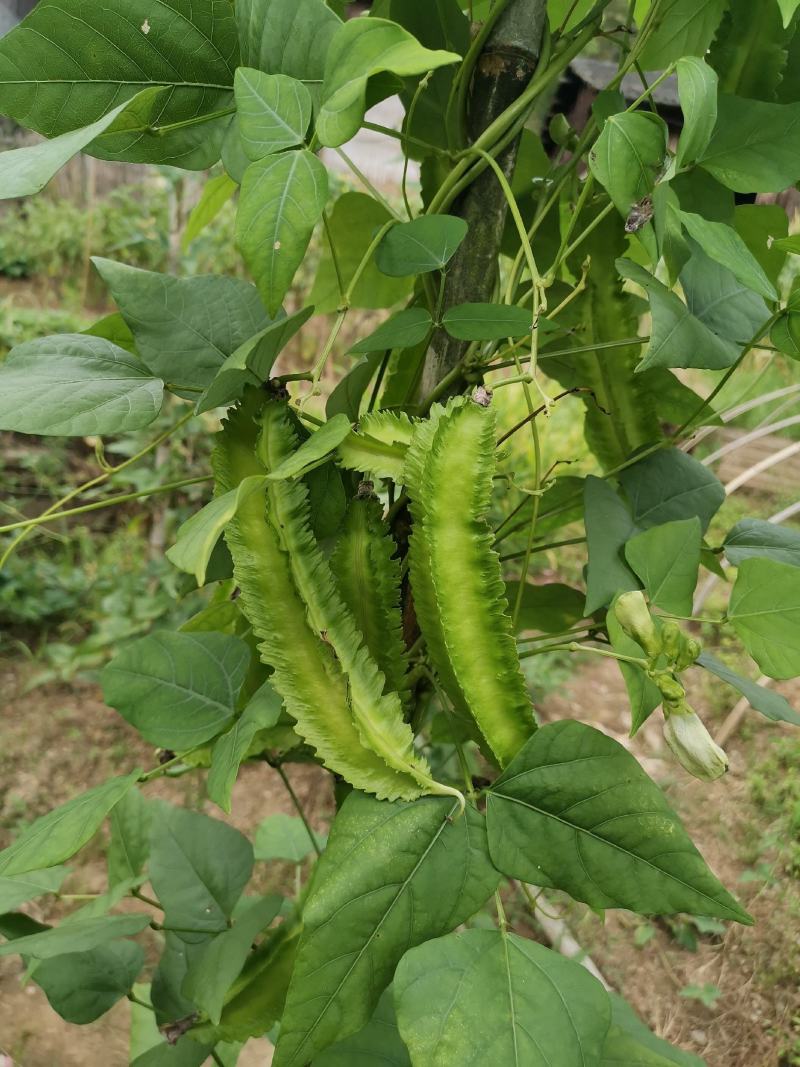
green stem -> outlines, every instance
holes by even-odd
[[[317,838],[310,825],[302,805],[294,790],[286,773],[280,764],[270,764],[277,771],[306,830],[313,847],[318,857],[322,854]]]
[[[237,109],[235,105],[224,109],[192,118],[161,126],[150,126],[143,128],[148,132],[160,136],[165,135],[175,130],[196,126],[235,114]]]
[[[154,1007],[147,1002],[141,999],[132,992],[127,992],[127,998],[130,1002],[151,1012],[155,1011]]]
[[[0,534],[22,529],[27,529],[58,520],[115,506],[143,498],[176,490],[209,481],[213,476],[207,475],[166,484],[150,489],[116,496],[71,509],[15,523],[0,527]]]
[[[545,551],[573,545],[585,543],[586,537],[576,537],[534,546],[533,551],[537,553]],[[501,563],[525,557],[526,551],[520,551],[500,556]]]
[[[423,149],[427,152],[436,154],[449,156],[451,154],[447,150],[410,135],[404,131],[400,131],[369,121],[363,121],[362,127],[382,134],[409,144]]]
[[[561,651],[576,652],[585,652],[629,663],[640,667],[646,670],[649,666],[647,660],[624,655],[608,650],[591,647],[574,642],[566,644],[551,645],[544,648],[527,650],[521,653],[519,658],[523,659],[549,652]]]
[[[161,911],[164,911],[163,906],[156,900],[148,896],[137,889],[134,889],[131,894],[137,899]]]
[[[385,209],[395,220],[400,220],[400,215],[377,189],[367,177],[341,148],[336,148],[335,151],[352,172],[371,194]]]

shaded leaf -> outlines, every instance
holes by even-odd
[[[696,516],[688,519],[674,521],[651,527],[630,539],[625,548],[625,555],[628,563],[641,580],[651,603],[666,613],[686,616],[691,615],[693,594],[697,583],[702,535],[700,519]]]
[[[695,214],[681,211],[680,216],[682,224],[693,239],[700,245],[707,256],[726,267],[744,285],[769,300],[777,300],[776,290],[762,268],[735,229],[723,223],[711,222]]]
[[[372,1017],[363,1029],[343,1041],[331,1046],[314,1058],[313,1067],[370,1067],[374,1063],[379,1062],[386,1067],[412,1067],[408,1051],[398,1031],[393,1000],[393,991],[390,985],[381,997]]]
[[[700,519],[703,533],[725,498],[724,487],[709,469],[691,456],[675,448],[660,450],[632,465],[620,473],[619,478],[631,504],[634,522],[642,529],[696,516]]]
[[[212,754],[212,761],[207,780],[207,791],[210,798],[227,813],[231,812],[231,794],[240,767],[257,733],[276,724],[282,710],[282,700],[266,681],[254,695],[243,712],[230,729],[216,741]]]
[[[360,341],[350,349],[352,354],[368,353],[396,348],[404,348],[411,347],[423,341],[434,324],[429,311],[423,307],[412,307],[399,311],[393,315],[367,337]]]
[[[290,4],[268,0],[237,0],[236,15],[239,32],[242,64],[259,69],[269,74],[281,73],[297,79],[320,83],[324,76],[326,55],[333,36],[342,22],[323,0],[295,0]]]
[[[149,855],[150,819],[150,809],[142,793],[137,787],[125,794],[112,810],[110,816],[111,836],[106,855],[109,885],[112,889],[116,885],[137,877],[141,874]]]
[[[346,416],[352,423],[358,420],[364,395],[382,360],[382,352],[373,352],[360,359],[339,381],[330,394],[326,406],[326,414],[329,419],[341,414]]]
[[[709,54],[708,61],[718,73],[720,90],[724,93],[732,93],[744,98],[771,101],[775,99],[787,62],[786,46],[794,35],[794,29],[789,33],[784,32],[778,4],[770,3],[756,7],[747,0],[728,0],[727,10]]]
[[[648,38],[646,45],[638,58],[644,70],[662,69],[671,62],[683,56],[694,55],[702,56],[707,50],[721,19],[726,6],[726,0],[704,0],[699,4],[694,0],[667,0],[659,6],[653,32]]]
[[[800,178],[800,104],[778,104],[719,94],[718,120],[711,140],[699,163],[723,184],[737,192],[779,192]]]
[[[624,681],[631,709],[631,721],[630,736],[634,736],[653,711],[662,703],[662,693],[641,667],[618,659],[617,663]],[[623,630],[612,607],[606,615],[606,626],[613,651],[625,656],[641,659],[647,658],[644,651],[638,643],[627,635]]]
[[[290,455],[266,476],[271,480],[283,480],[297,477],[303,474],[337,449],[351,431],[350,418],[341,412],[332,416],[316,430]]]
[[[555,633],[568,629],[584,618],[585,595],[580,591],[562,583],[555,582],[540,584],[526,582],[524,590],[516,629]],[[517,593],[519,582],[510,580],[506,585],[506,597],[510,605],[516,604]]]
[[[612,1021],[613,1026],[634,1038],[647,1049],[663,1056],[670,1063],[676,1064],[680,1067],[706,1067],[705,1062],[696,1056],[674,1047],[656,1036],[650,1030],[639,1018],[628,1003],[621,997],[611,991]]]
[[[21,904],[44,895],[57,892],[69,870],[61,865],[12,876],[0,876],[0,914],[14,910]]]
[[[639,588],[639,583],[633,572],[624,561],[622,553],[624,545],[638,531],[629,511],[609,484],[601,479],[590,476],[585,480],[584,497],[585,519],[589,558],[587,576],[586,615],[591,615],[599,608],[609,603],[617,593]]]
[[[795,711],[784,697],[760,684],[738,674],[707,652],[702,652],[696,663],[729,684],[747,699],[752,707],[773,721],[781,721],[800,726],[800,715]]]
[[[589,153],[589,167],[594,176],[606,190],[620,214],[627,219],[632,207],[652,192],[664,162],[667,142],[667,127],[663,120],[652,112],[636,111],[610,115],[604,125],[596,143]]]
[[[137,934],[149,925],[150,917],[144,914],[107,916],[64,922],[59,926],[17,938],[0,946],[0,957],[16,954],[35,959],[48,959],[70,953],[88,951],[107,942]]]
[[[262,821],[256,830],[254,841],[255,858],[260,861],[283,860],[299,864],[309,855],[315,851],[313,843],[303,822],[298,817],[281,814],[275,814]],[[319,846],[324,846],[324,835],[316,835]]]
[[[679,169],[692,162],[705,151],[715,126],[717,115],[717,73],[699,57],[683,56],[676,64],[679,97],[684,119],[676,151],[675,166]]]
[[[532,330],[532,317],[530,309],[509,305],[481,303],[465,303],[447,309],[442,319],[442,325],[451,337],[461,340],[498,340],[530,334]],[[543,333],[549,323],[540,319],[539,328]]]
[[[748,651],[765,675],[776,679],[792,678],[800,674],[800,569],[792,565],[765,558],[748,558],[741,562],[728,607],[728,618]]]
[[[99,434],[117,434],[146,427],[157,417],[163,400],[163,382],[152,375],[134,356],[106,340],[81,334],[66,334],[30,341],[14,347],[0,367],[0,429],[49,436],[85,436]]]
[[[712,874],[657,785],[643,771],[634,757],[615,741],[589,726],[566,720],[541,727],[493,785],[487,801],[487,827],[492,861],[504,874],[543,886],[558,888],[596,908],[626,908],[645,914],[686,912],[751,922],[749,917]]]
[[[87,952],[69,953],[42,960],[35,969],[34,980],[41,987],[54,1011],[69,1023],[85,1025],[98,1019],[129,993],[144,964],[144,950],[134,942],[124,940],[116,943],[99,945]]]
[[[795,529],[762,520],[747,518],[739,521],[728,533],[723,544],[726,557],[734,566],[738,566],[743,560],[753,557],[764,557],[800,567],[800,533]]]
[[[448,215],[423,215],[411,221],[393,226],[384,236],[375,253],[375,262],[382,273],[394,277],[401,277],[430,272],[445,267],[455,253],[467,234],[468,225],[462,218]]]
[[[227,202],[233,197],[237,190],[237,183],[224,173],[207,181],[204,186],[200,198],[190,212],[183,235],[181,245],[183,252],[187,251],[192,242],[213,222]]]

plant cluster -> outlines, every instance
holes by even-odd
[[[755,346],[800,357],[800,291],[783,292],[779,274],[798,240],[773,229],[775,213],[736,215],[734,194],[779,191],[800,179],[800,100],[796,0],[656,0],[631,3],[624,24],[607,17],[605,0],[377,1],[368,17],[349,19],[320,0],[105,0],[47,0],[0,42],[0,110],[48,138],[0,157],[2,196],[33,195],[75,153],[203,171],[222,161],[187,224],[196,234],[228,203],[236,205],[236,244],[253,282],[219,274],[179,278],[100,257],[94,263],[119,311],[86,331],[21,343],[0,368],[0,429],[45,436],[115,436],[152,425],[169,391],[185,411],[174,427],[206,433],[202,413],[223,412],[208,472],[81,505],[79,487],[40,517],[11,523],[0,567],[42,523],[203,483],[210,500],[181,527],[166,556],[205,593],[204,607],[177,630],[160,629],[122,645],[101,674],[105,699],[161,753],[161,762],[94,786],[25,829],[0,856],[0,955],[19,955],[61,1016],[85,1024],[134,991],[145,957],[136,935],[155,929],[162,949],[146,1001],[159,1027],[135,1065],[229,1063],[247,1039],[271,1032],[277,1067],[365,1062],[454,1067],[475,1063],[575,1065],[698,1063],[655,1037],[581,965],[510,929],[502,899],[512,886],[555,888],[596,909],[625,908],[646,916],[683,913],[748,924],[751,916],[712,873],[658,787],[625,748],[584,719],[539,723],[520,661],[555,651],[617,660],[630,696],[632,734],[661,706],[667,741],[687,771],[713,782],[728,762],[688,703],[695,665],[741,692],[767,718],[800,724],[786,700],[703,652],[691,629],[699,567],[735,574],[724,616],[714,618],[771,679],[800,675],[800,536],[781,525],[744,518],[716,545],[705,537],[726,490],[686,442],[720,417],[714,401]],[[294,902],[252,891],[253,845],[227,822],[147,798],[152,779],[207,767],[208,798],[226,812],[243,761],[259,761],[286,780],[285,763],[310,761],[330,771],[337,812],[309,883]],[[370,104],[398,92],[406,108],[402,131],[377,128],[421,164],[421,204],[403,183],[403,210],[396,210],[371,186],[332,199],[320,147],[337,151],[365,125]],[[531,125],[571,62],[600,37],[613,43],[619,66],[581,131],[554,117],[549,158]],[[49,928],[15,908],[61,887],[68,862],[110,818],[109,891]],[[541,461],[550,411],[578,400],[598,474],[580,477]],[[353,307],[392,309],[380,326],[349,349],[357,361],[323,400],[322,383]],[[570,545],[585,551],[585,584],[528,582],[532,556]],[[333,315],[311,370],[281,373],[280,354],[315,314]],[[311,293],[290,313],[282,308],[318,226],[325,238]],[[116,466],[98,449],[100,472],[82,488],[95,491],[169,439],[170,428]],[[659,111],[659,89],[673,78],[684,120],[674,147]],[[494,392],[519,390],[526,415],[499,435]],[[691,367],[717,374],[710,396],[697,396],[676,372]],[[509,464],[509,438],[527,436],[530,462]],[[502,559],[497,549],[509,531],[523,532],[524,549]],[[642,80],[632,103],[619,88],[631,72]],[[497,529],[488,520],[499,486],[505,514]],[[497,922],[469,921],[493,898]]]

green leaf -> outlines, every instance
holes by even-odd
[[[356,134],[361,125],[366,107],[367,82],[372,76],[386,72],[405,78],[459,62],[461,57],[456,53],[440,50],[428,50],[401,27],[389,21],[372,17],[368,19],[353,19],[341,25],[329,43],[326,59],[321,109],[317,117],[316,132],[321,144],[332,147],[343,144]]]
[[[21,904],[44,895],[57,892],[68,872],[67,868],[59,865],[14,876],[0,876],[0,914],[14,910]]]
[[[641,1044],[637,1039],[618,1027],[612,1024],[604,1046],[601,1067],[654,1067],[670,1067],[675,1061],[664,1057],[661,1053]]]
[[[748,651],[765,675],[776,679],[792,678],[800,674],[800,569],[792,565],[765,558],[749,558],[741,562],[728,606],[728,618]]]
[[[357,192],[346,192],[336,200],[328,217],[327,230],[336,252],[336,265],[344,288],[348,288],[372,241],[382,226],[392,217],[385,207],[370,196]],[[373,257],[362,272],[352,292],[351,308],[381,308],[390,307],[405,299],[411,291],[412,282],[411,278],[391,278],[379,271]],[[342,299],[337,278],[337,273],[329,244],[326,239],[322,245],[320,261],[309,300],[321,314],[337,311]]]
[[[360,359],[339,381],[330,394],[326,406],[326,414],[329,419],[343,413],[351,422],[356,422],[359,418],[362,402],[367,389],[383,359],[382,352],[373,352]]]
[[[624,545],[638,530],[627,508],[607,482],[590,475],[585,481],[584,494],[585,518],[589,560],[587,575],[587,590],[585,614],[590,616],[599,608],[609,603],[617,593],[638,589],[640,584],[633,572],[625,563],[622,554]]]
[[[625,908],[645,914],[668,914],[682,911],[750,922],[750,918],[712,874],[658,787],[644,772],[634,757],[617,742],[589,726],[566,720],[541,727],[492,787],[487,800],[487,827],[492,861],[507,876],[562,890],[595,908]]]
[[[0,853],[0,874],[7,877],[57,865],[70,858],[93,837],[108,814],[134,785],[140,773],[138,769],[127,776],[114,778],[74,798],[38,819],[22,832],[10,846]]]
[[[691,164],[705,151],[715,127],[717,116],[717,73],[699,57],[683,56],[676,64],[679,97],[684,120],[675,155],[675,165],[678,170]]]
[[[633,206],[652,193],[664,163],[667,141],[667,127],[662,119],[650,112],[636,111],[612,115],[605,122],[596,143],[589,153],[589,167],[595,178],[603,185],[620,214],[626,219]]]
[[[399,1034],[394,1007],[391,985],[383,994],[371,1019],[362,1030],[341,1042],[331,1046],[314,1058],[313,1067],[368,1067],[373,1063],[379,1063],[387,1067],[412,1067],[408,1051]]]
[[[283,900],[280,895],[271,894],[262,898],[247,901],[241,909],[233,926],[210,942],[204,950],[190,965],[183,983],[183,992],[201,1009],[207,1013],[212,1023],[219,1024],[226,995],[242,970],[255,940],[273,921],[280,910]]]
[[[249,841],[238,831],[222,822],[198,813],[159,802],[153,825],[151,860],[149,868],[151,884],[165,912],[164,927],[175,929],[184,942],[202,941],[210,934],[221,933],[228,929],[227,922],[252,873],[253,851]]]
[[[653,711],[662,703],[662,694],[655,684],[640,666],[619,660],[618,665],[624,681],[631,709],[631,721],[630,736],[634,736]],[[606,614],[606,626],[613,651],[625,656],[642,659],[646,658],[644,651],[639,644],[624,632],[612,607]]]
[[[117,939],[132,936],[140,932],[149,925],[150,917],[145,914],[107,916],[64,922],[59,926],[18,938],[0,945],[0,957],[16,954],[35,959],[48,959],[70,953],[88,951],[95,947]]]
[[[376,330],[351,348],[351,354],[369,353],[397,348],[412,347],[425,339],[433,325],[433,321],[429,311],[423,307],[411,307],[397,312],[379,326]]]
[[[769,300],[777,300],[777,292],[760,265],[736,230],[723,223],[711,222],[696,214],[680,211],[681,223],[690,235],[701,247],[707,256],[726,267],[741,283]]]
[[[773,101],[782,82],[788,58],[786,46],[794,36],[794,27],[788,34],[784,31],[778,5],[773,2],[756,7],[747,0],[728,0],[727,11],[708,56],[709,64],[719,73],[719,88],[724,93],[734,93],[743,98]]]
[[[211,765],[207,780],[207,791],[210,799],[227,813],[231,812],[231,796],[240,765],[246,756],[258,731],[275,726],[282,711],[282,701],[269,682],[265,682],[251,699],[244,711],[227,733],[223,734],[214,745]]]
[[[700,366],[711,369],[724,369],[738,360],[740,348],[712,332],[710,328],[692,314],[690,310],[678,296],[640,266],[627,259],[619,259],[616,263],[619,274],[643,287],[648,294],[652,319],[648,349],[637,368],[639,372],[655,367],[689,367]]]
[[[347,498],[341,474],[336,464],[332,461],[308,472],[303,480],[308,491],[309,506],[311,513],[311,526],[315,537],[321,541],[334,536],[341,525],[347,506]]]
[[[224,173],[206,181],[200,198],[193,208],[188,218],[183,234],[181,246],[183,251],[187,251],[191,244],[218,215],[227,202],[231,200],[237,190],[237,183]]]
[[[800,179],[800,104],[776,104],[720,94],[718,120],[711,141],[698,163],[721,183],[737,192],[779,192]]]
[[[800,0],[778,0],[778,4],[781,12],[784,28],[788,27],[797,10],[800,5]]]
[[[99,434],[117,434],[146,427],[157,417],[163,400],[163,382],[149,373],[139,360],[106,340],[79,334],[65,334],[26,342],[13,349],[0,367],[0,429],[47,436],[85,436]]]
[[[297,817],[281,814],[276,814],[262,821],[256,830],[254,841],[255,858],[260,861],[283,860],[299,864],[315,850],[308,832],[302,820]],[[317,834],[319,844],[324,844],[324,840]]]
[[[607,994],[602,985],[579,964],[526,938],[489,930],[472,929],[435,940],[410,951],[399,964],[393,987],[400,1032],[410,1051],[414,1067],[475,1067],[488,1063],[534,1067],[581,1067],[599,1062],[612,1014]]]
[[[243,479],[235,489],[212,500],[183,524],[178,530],[176,542],[166,553],[168,559],[179,569],[195,576],[199,588],[205,584],[206,570],[213,551],[225,527],[246,500],[254,493],[265,488],[266,477],[257,475]]]
[[[350,418],[343,413],[334,415],[301,444],[302,445],[266,476],[271,480],[283,480],[300,476],[335,451],[351,432]]]
[[[234,15],[228,0],[208,0],[200,6],[190,0],[165,0],[155,7],[144,0],[111,0],[98,10],[84,0],[57,0],[38,6],[0,42],[0,112],[50,138],[97,121],[117,104],[136,95],[145,85],[165,88],[157,122],[161,129],[228,108],[238,55]],[[224,125],[218,121],[175,128],[159,134],[142,131],[104,134],[89,147],[98,158],[173,165],[201,171],[217,161]]]
[[[619,478],[631,504],[634,521],[639,528],[647,528],[697,516],[704,532],[725,499],[724,488],[717,478],[698,460],[678,449],[671,448],[660,450],[634,464],[620,473]]]
[[[304,911],[304,930],[287,1000],[274,1062],[275,1067],[305,1064],[319,1051],[361,1029],[368,1022],[401,957],[411,947],[455,928],[476,912],[497,885],[498,876],[489,863],[482,816],[469,806],[463,816],[454,820],[455,807],[448,799],[424,798],[414,802],[381,803],[361,793],[351,793],[334,820],[329,843],[317,869],[312,891]]]
[[[342,22],[323,0],[293,0],[292,4],[281,0],[237,0],[236,15],[239,31],[242,64],[259,69],[269,74],[281,73],[300,80],[320,83],[324,76],[326,55],[332,38]]]
[[[60,169],[79,152],[85,149],[96,137],[107,131],[114,132],[128,129],[140,131],[148,127],[148,116],[161,92],[158,88],[145,90],[128,102],[121,104],[89,126],[66,133],[47,141],[0,153],[0,200],[27,197],[40,192]]]
[[[459,217],[447,215],[423,215],[411,221],[393,226],[386,234],[375,252],[375,262],[382,273],[392,277],[409,276],[441,269],[448,264],[467,234],[468,224]]]
[[[287,317],[280,313],[274,322],[241,345],[224,361],[198,402],[197,407],[198,414],[229,404],[239,399],[247,384],[260,386],[268,380],[273,366],[279,354],[313,314],[314,307],[306,307]]]
[[[247,67],[239,67],[235,77],[235,92],[240,134],[245,152],[251,160],[256,161],[266,156],[303,143],[311,119],[312,101],[310,92],[302,82],[282,74],[269,74]]]
[[[532,332],[532,317],[530,309],[507,305],[480,303],[467,303],[448,308],[443,317],[442,324],[451,337],[461,340],[500,340],[510,337],[526,336]],[[544,324],[543,319],[539,324],[541,328]]]
[[[149,854],[150,820],[150,809],[141,791],[135,788],[128,791],[112,810],[110,815],[111,837],[107,851],[108,882],[111,887],[137,877],[141,874]]]
[[[738,674],[707,652],[702,652],[696,663],[729,684],[746,698],[754,709],[774,721],[780,721],[800,725],[800,715],[795,711],[784,697],[760,684]]]
[[[706,1067],[705,1062],[698,1057],[675,1047],[653,1034],[647,1026],[643,1023],[625,1000],[612,992],[610,996],[612,1009],[612,1025],[635,1039],[647,1049],[662,1056],[671,1064],[676,1064],[680,1067]]]
[[[119,312],[114,312],[104,317],[82,332],[86,335],[103,338],[136,356],[136,348],[133,335]]]
[[[256,281],[259,291],[270,314],[276,314],[304,256],[314,229],[322,214],[328,195],[328,178],[326,168],[313,153],[305,149],[267,157],[249,166],[243,179],[236,229],[238,247]]]
[[[135,338],[137,349],[149,368],[169,383],[194,389],[206,387],[224,362],[240,345],[270,324],[253,286],[238,278],[210,275],[184,279],[131,267],[111,260],[94,257],[93,261]]]
[[[763,520],[747,518],[739,521],[728,533],[723,544],[726,557],[735,566],[739,566],[743,560],[753,557],[764,557],[800,567],[800,534],[797,530]]]
[[[585,597],[583,593],[567,585],[556,582],[537,584],[525,582],[516,631],[529,630],[550,633],[557,633],[570,628],[584,618],[584,607]],[[516,601],[519,581],[508,581],[506,585],[506,597],[509,604],[514,605]]]
[[[778,286],[780,276],[786,261],[786,250],[781,247],[781,240],[788,232],[788,218],[783,208],[778,204],[742,204],[735,207],[733,223],[751,253],[759,263],[772,284]]]
[[[686,616],[691,615],[693,594],[697,582],[702,536],[700,519],[696,516],[688,519],[674,521],[650,528],[632,538],[625,547],[625,555],[628,563],[641,580],[652,605],[667,613]]]
[[[105,701],[113,707],[151,743],[165,748],[185,751],[211,739],[233,722],[238,693],[246,674],[250,658],[249,647],[239,637],[217,633],[189,633],[158,631],[126,645],[103,670],[101,679]]]
[[[726,0],[706,0],[699,4],[694,0],[666,0],[659,6],[654,25],[654,29],[638,58],[643,70],[661,69],[685,55],[704,55],[713,38],[726,6]]]
[[[781,352],[796,360],[800,360],[800,315],[790,312],[782,315],[774,324],[770,333],[770,341]]]
[[[34,980],[44,992],[53,1010],[66,1021],[78,1025],[85,1025],[98,1019],[129,993],[144,964],[144,950],[132,941],[120,941],[116,943],[99,945],[88,952],[69,953],[40,961],[35,970]]]

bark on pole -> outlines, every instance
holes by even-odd
[[[468,100],[468,126],[470,138],[474,141],[526,88],[538,62],[547,15],[546,0],[513,0],[500,17],[487,41],[476,65]],[[496,175],[487,168],[454,204],[452,211],[470,224],[468,236],[450,264],[445,289],[444,308],[462,303],[488,301],[491,297],[497,277],[497,260],[507,213],[507,204]],[[442,331],[438,331],[427,354],[422,386],[422,395],[429,393],[464,355],[468,343],[454,340]],[[509,179],[514,170],[519,144],[517,138],[496,160]]]

